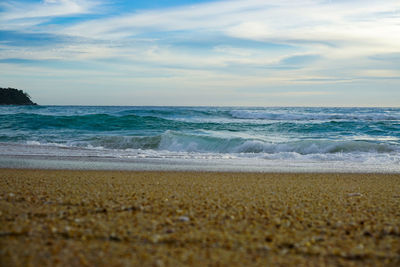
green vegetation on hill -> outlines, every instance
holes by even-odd
[[[21,90],[12,88],[0,88],[0,105],[37,105],[36,103],[32,102],[29,95]]]

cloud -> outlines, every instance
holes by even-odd
[[[2,7],[6,7],[6,11],[4,15],[3,14],[3,19],[9,20],[18,19],[34,18],[45,17],[54,17],[67,16],[79,14],[92,13],[91,9],[98,5],[98,2],[87,0],[47,0],[37,3],[22,3],[6,1],[6,3]]]
[[[102,42],[98,46],[108,46],[101,49],[83,49],[84,53],[90,53],[92,57],[105,57],[102,53],[95,55],[96,51],[108,50],[107,55],[135,60],[138,58],[163,65],[192,67],[200,64],[212,68],[216,66],[225,67],[241,64],[250,68],[255,67],[274,68],[280,63],[282,69],[290,60],[304,61],[304,66],[316,63],[311,58],[305,59],[311,55],[316,59],[321,58],[334,61],[364,58],[383,53],[400,53],[400,26],[398,22],[400,5],[398,1],[388,0],[384,3],[375,0],[339,2],[311,0],[286,1],[268,0],[233,0],[162,9],[140,11],[91,20],[55,28],[54,32],[76,37],[113,42],[113,47]],[[266,44],[265,48],[255,49],[250,42],[244,46],[233,45],[230,41],[224,42],[228,39]],[[195,50],[193,44],[194,37],[197,42],[216,44],[210,49],[205,47]],[[274,44],[278,47],[291,46],[289,50],[270,49],[269,44]],[[186,40],[188,45],[182,47]],[[118,48],[114,44],[121,44]],[[142,41],[148,39],[147,43]]]
[[[37,2],[26,2],[5,0],[4,2],[0,3],[0,7],[2,10],[0,18],[0,22],[2,25],[0,29],[9,30],[21,29],[30,30],[29,27],[37,26],[50,20],[57,17],[65,17],[93,13],[101,3],[101,2],[94,0],[48,0]]]
[[[289,92],[285,92],[271,93],[267,95],[274,96],[293,97],[299,97],[304,96],[302,97],[315,96],[322,96],[331,95],[335,94],[333,92],[319,91],[287,91]]]
[[[400,2],[396,0],[364,0],[342,1],[308,0],[243,0],[217,1],[159,9],[121,11],[117,14],[100,9],[108,2],[99,0],[47,0],[36,3],[4,0],[0,4],[0,63],[9,67],[17,64],[16,73],[25,65],[27,72],[45,73],[47,67],[58,76],[73,75],[93,77],[97,75],[121,84],[140,84],[144,88],[173,87],[188,88],[265,88],[284,86],[294,86],[348,84],[370,79],[388,79],[398,74],[400,49]],[[318,88],[313,91],[303,87],[298,96],[321,92]],[[102,16],[86,16],[99,13],[103,12]],[[35,64],[41,67],[35,70]]]
[[[269,40],[285,42],[307,41],[324,42],[340,42],[344,43],[361,39],[372,42],[388,40],[388,35],[398,29],[398,10],[400,5],[398,1],[387,0],[383,5],[381,1],[357,1],[341,2],[337,4],[321,1],[276,1],[239,0],[235,1],[222,1],[177,8],[145,11],[119,15],[111,18],[95,20],[79,24],[68,29],[71,34],[108,38],[117,37],[130,37],[145,32],[174,31],[198,31],[217,32],[238,38],[257,40],[262,41]],[[387,12],[393,12],[392,16],[388,16]],[[376,37],[387,37],[382,39]]]
[[[276,0],[233,0],[213,2],[170,8],[140,11],[92,19],[65,25],[55,25],[51,28],[47,29],[43,27],[47,32],[103,40],[121,41],[128,40],[134,40],[144,34],[156,40],[165,38],[164,33],[173,33],[177,39],[189,39],[195,36],[208,36],[212,35],[216,38],[230,37],[253,41],[281,44],[288,44],[307,49],[315,49],[314,54],[322,54],[335,58],[341,55],[345,57],[370,55],[378,49],[382,52],[391,53],[398,52],[400,44],[400,26],[398,22],[400,15],[400,2],[392,0],[386,0],[384,4],[378,0],[333,1],[311,0],[280,1]],[[104,4],[98,1],[88,0],[48,0],[43,2],[34,4],[20,4],[8,1],[1,5],[7,11],[2,13],[3,29],[10,23],[29,30],[28,24],[37,25],[52,17],[69,16],[95,12],[96,8]],[[36,32],[41,30],[35,27]]]
[[[245,39],[260,40],[272,34],[267,24],[259,21],[247,21],[243,22],[228,28],[226,31],[227,34],[234,37],[237,37]]]
[[[362,77],[366,77],[370,79],[400,79],[400,72],[399,70],[383,69],[369,69],[367,70],[363,70],[358,73],[359,76]]]

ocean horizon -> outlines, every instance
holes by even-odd
[[[0,167],[43,168],[157,170],[269,171],[293,172],[300,171],[323,172],[400,172],[400,108],[355,107],[273,107],[141,106],[0,106]]]

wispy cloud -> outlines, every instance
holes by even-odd
[[[93,12],[93,8],[99,5],[99,1],[87,0],[46,0],[39,2],[34,3],[30,2],[25,2],[7,1],[7,0],[1,4],[1,7],[7,11],[3,15],[3,19],[6,20],[25,19],[32,18],[51,17],[68,16],[72,15],[89,13]]]
[[[25,63],[31,72],[34,62],[51,62],[51,64],[40,64],[41,69],[60,63],[60,68],[70,62],[79,69],[77,62],[82,62],[82,74],[107,76],[116,83],[139,83],[143,88],[167,86],[171,87],[184,85],[188,88],[202,87],[227,88],[268,88],[280,86],[330,85],[364,81],[369,78],[391,79],[398,74],[400,49],[400,2],[396,0],[361,0],[343,1],[311,0],[244,0],[217,1],[158,9],[128,9],[115,14],[102,8],[115,2],[103,0],[48,0],[32,2],[4,0],[0,4],[0,62],[12,68],[12,64],[18,64],[18,69]],[[327,92],[319,90],[312,91],[303,88],[299,90],[287,90],[279,95],[284,97],[286,92],[301,92],[296,96],[324,96]],[[66,72],[75,75],[70,67]],[[150,81],[145,77],[159,77]],[[93,65],[94,73],[88,70]]]
[[[259,42],[294,45],[298,48],[297,53],[303,51],[307,54],[322,54],[326,57],[345,57],[370,56],[376,53],[394,53],[399,52],[400,42],[400,26],[398,22],[400,15],[400,5],[398,1],[388,0],[384,2],[374,0],[345,2],[309,0],[285,1],[270,0],[266,1],[252,0],[232,0],[185,6],[176,8],[142,11],[103,18],[97,18],[72,24],[58,24],[46,29],[46,33],[51,33],[118,42],[134,41],[146,37],[152,39],[159,47],[163,47],[163,40],[170,38],[163,33],[173,33],[177,40],[187,40],[195,36],[206,38],[212,38],[230,37]],[[2,15],[3,29],[13,23],[21,23],[29,31],[24,22],[31,19],[30,23],[35,26],[50,18],[89,13],[93,13],[102,3],[98,1],[88,0],[48,0],[38,3],[30,4],[7,1],[1,5],[5,11]],[[120,43],[128,49],[130,44]],[[41,31],[36,27],[34,31]],[[167,42],[171,45],[171,38]]]
[[[29,27],[37,26],[56,17],[65,17],[84,14],[88,14],[94,12],[95,10],[101,3],[95,0],[47,0],[35,2],[15,1],[5,0],[0,3],[0,7],[3,11],[1,14],[0,21],[2,25],[1,28],[7,30],[23,29],[30,30]]]
[[[69,33],[75,35],[92,36],[98,38],[126,38],[133,37],[142,33],[157,32],[187,31],[212,32],[234,37],[259,41],[299,43],[315,42],[320,44],[345,45],[350,43],[387,44],[391,41],[396,40],[395,46],[400,39],[395,33],[400,29],[398,23],[400,5],[398,1],[387,0],[384,4],[380,1],[350,1],[346,2],[314,1],[279,1],[238,0],[211,3],[171,9],[154,10],[122,15],[105,19],[94,20],[76,25],[65,30]]]

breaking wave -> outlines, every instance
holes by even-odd
[[[115,149],[125,150],[130,149],[153,150],[179,152],[218,153],[249,153],[253,154],[262,153],[272,154],[286,152],[292,152],[304,155],[310,154],[333,153],[351,153],[358,152],[381,153],[390,153],[400,151],[398,145],[368,141],[362,141],[352,140],[344,141],[322,140],[304,140],[274,143],[261,140],[240,138],[236,137],[230,138],[217,137],[208,135],[183,133],[172,131],[167,131],[160,135],[150,136],[99,136],[90,138],[86,140],[69,142],[67,146],[72,147]],[[28,144],[40,145],[42,143],[35,141],[29,141]],[[56,145],[52,143],[49,145]]]

